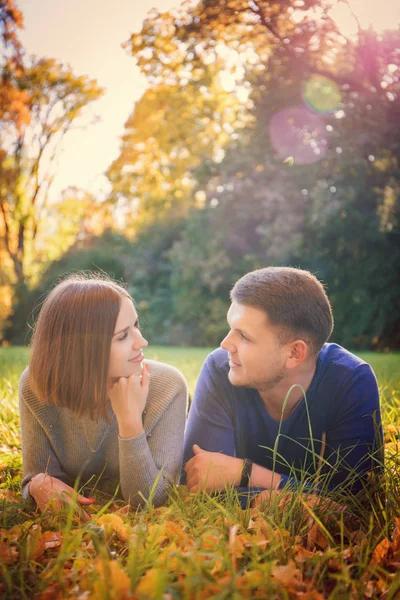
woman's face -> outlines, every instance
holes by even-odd
[[[121,307],[117,319],[111,345],[108,377],[112,379],[124,377],[128,377],[134,374],[141,374],[143,357],[142,349],[149,344],[143,337],[138,327],[138,317],[132,302],[129,298],[124,297],[121,301]]]

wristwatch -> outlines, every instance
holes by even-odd
[[[244,463],[242,471],[241,479],[239,487],[249,487],[252,470],[253,463],[250,459],[246,458],[245,460],[244,458]]]

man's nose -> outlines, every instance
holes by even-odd
[[[220,345],[220,347],[228,351],[231,351],[233,347],[233,344],[231,338],[231,332],[229,332],[221,342]]]

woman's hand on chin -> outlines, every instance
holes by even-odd
[[[149,389],[149,375],[148,366],[144,364],[141,375],[134,374],[127,378],[122,377],[112,384],[109,388],[109,396],[113,410],[116,416],[119,428],[120,437],[134,437],[143,433],[142,416],[147,400]]]
[[[32,478],[29,485],[29,494],[34,499],[39,510],[43,512],[48,509],[52,510],[56,512],[63,510],[67,506],[74,502],[76,503],[75,509],[83,521],[90,521],[90,516],[83,510],[82,506],[87,506],[95,502],[95,498],[87,498],[78,493],[70,486],[60,480],[45,473],[39,473]]]

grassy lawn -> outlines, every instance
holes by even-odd
[[[28,349],[10,348],[0,350],[0,599],[32,598],[36,600],[67,598],[85,600],[106,600],[159,598],[160,600],[217,598],[238,600],[242,598],[289,599],[400,598],[400,444],[399,439],[400,409],[400,354],[359,354],[374,367],[381,393],[386,445],[386,476],[381,488],[386,494],[373,493],[363,502],[348,498],[345,511],[323,499],[296,492],[272,496],[269,505],[262,509],[241,510],[233,493],[222,503],[209,496],[189,496],[183,486],[174,490],[168,506],[139,512],[129,511],[122,501],[96,493],[97,503],[90,508],[91,523],[82,525],[74,514],[40,515],[18,495],[21,467],[18,404],[18,380],[28,361]],[[192,395],[200,367],[209,349],[150,347],[145,356],[177,366],[186,375]]]

